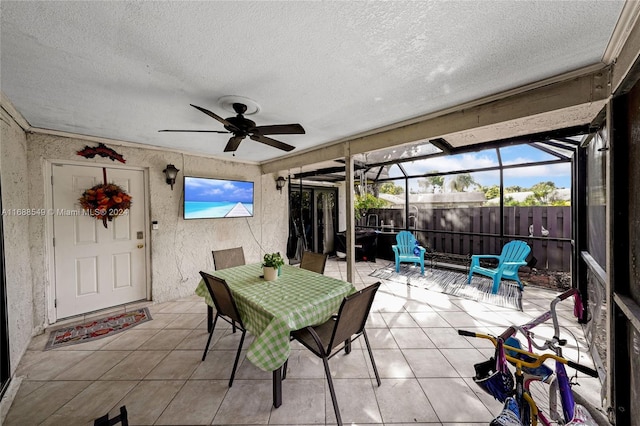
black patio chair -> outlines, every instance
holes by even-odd
[[[216,312],[203,355],[202,361],[205,360],[215,327],[218,318],[225,320],[234,327],[234,332],[236,326],[242,333],[236,355],[228,387],[232,386],[242,347],[246,334],[246,330],[235,302],[226,281],[201,271],[200,273],[206,285],[215,306]]]
[[[215,270],[220,270],[237,266],[246,265],[243,247],[239,247],[219,250],[212,250],[212,255],[213,257]],[[208,331],[211,332],[211,326],[213,318],[213,309],[209,306],[207,306],[207,323]],[[235,324],[233,324],[233,332],[236,332]]]
[[[245,261],[244,252],[242,247],[237,247],[233,248],[220,250],[213,250],[212,255],[214,260],[214,264],[215,270],[219,270],[237,266],[245,265]]]
[[[322,358],[337,421],[338,425],[342,425],[342,421],[329,368],[328,360],[345,348],[346,353],[351,352],[351,342],[363,335],[378,385],[380,386],[381,382],[365,329],[365,325],[376,293],[381,283],[377,282],[343,299],[338,314],[334,316],[323,324],[294,331],[291,334],[292,338],[298,341],[318,357]]]
[[[320,274],[324,274],[327,258],[327,254],[316,253],[309,251],[304,251],[301,258],[300,268],[319,273]]]

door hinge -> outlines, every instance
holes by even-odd
[[[53,187],[53,174],[51,177],[51,184]]]
[[[54,299],[54,308],[57,308],[57,299]]]
[[[55,247],[55,236],[53,239],[53,247]]]

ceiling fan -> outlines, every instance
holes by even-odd
[[[237,114],[235,117],[223,118],[212,112],[204,108],[191,104],[190,105],[213,118],[222,123],[227,131],[207,130],[159,130],[159,132],[191,132],[214,133],[232,133],[233,135],[229,140],[224,149],[224,152],[235,152],[238,148],[241,141],[248,135],[251,139],[285,151],[292,151],[295,147],[264,135],[281,134],[305,134],[304,128],[299,124],[288,124],[276,125],[256,126],[255,122],[249,119],[245,118],[243,114],[247,111],[247,105],[237,102],[232,104],[233,109]]]

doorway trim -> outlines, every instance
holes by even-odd
[[[103,168],[103,167],[127,170],[142,171],[143,175],[143,181],[144,195],[143,199],[144,223],[145,235],[144,233],[146,300],[150,300],[151,294],[150,250],[149,187],[149,167],[140,167],[93,162],[89,163],[81,161],[47,159],[43,161],[44,193],[44,204],[47,212],[53,211],[53,174],[52,169],[54,165],[64,165]],[[56,291],[54,246],[53,241],[54,229],[53,214],[47,214],[46,219],[44,237],[44,261],[46,317],[44,327],[57,323],[57,314],[55,305]]]

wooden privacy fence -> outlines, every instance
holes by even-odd
[[[436,251],[455,254],[500,254],[503,245],[510,240],[519,239],[528,243],[536,260],[535,268],[569,272],[571,267],[571,212],[568,206],[557,207],[553,206],[527,206],[505,207],[503,220],[505,240],[500,241],[500,207],[436,208],[423,207],[417,209],[412,206],[409,223],[409,229],[414,230],[419,241]],[[379,230],[383,220],[386,227],[393,220],[396,232],[405,228],[404,209],[370,209],[368,217],[376,217],[375,224],[370,220],[362,224]],[[529,236],[532,229],[534,236]]]

